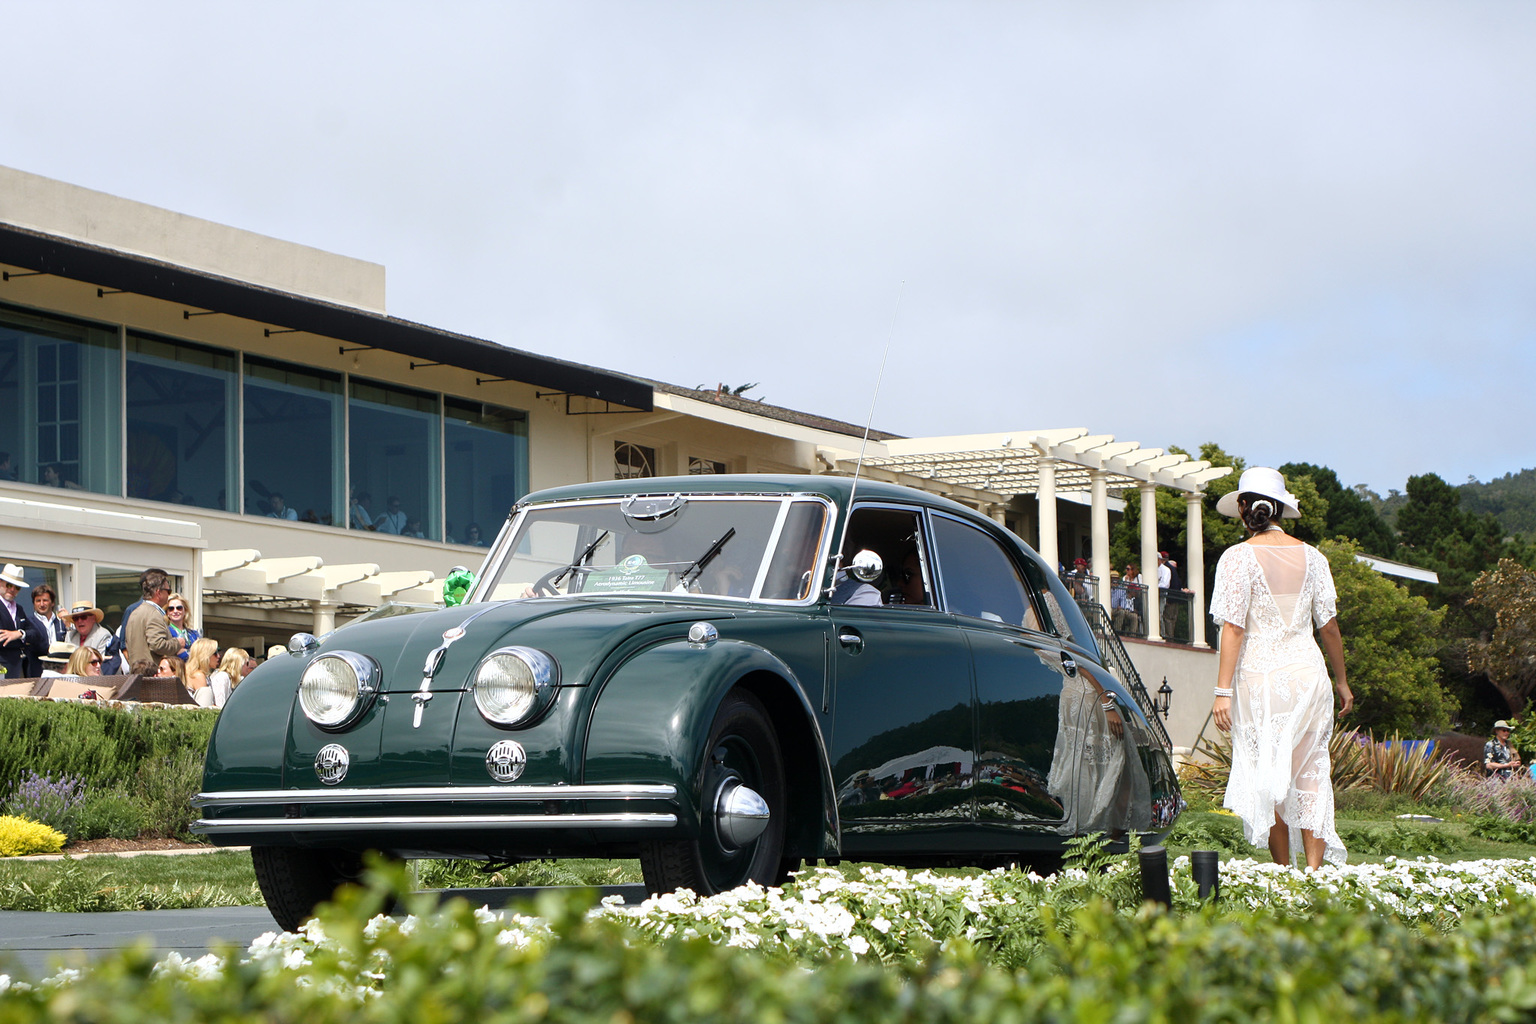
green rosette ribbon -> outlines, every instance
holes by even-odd
[[[446,607],[454,607],[462,604],[470,591],[476,583],[476,576],[474,572],[461,566],[456,566],[450,571],[443,584],[443,599]]]

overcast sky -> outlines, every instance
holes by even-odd
[[[912,436],[1075,426],[1158,447],[1216,441],[1253,463],[1319,462],[1383,492],[1431,470],[1456,483],[1536,466],[1536,3],[1362,3],[577,3],[48,3],[7,5],[0,164],[387,265],[391,314],[534,351],[691,386],[761,382],[749,396],[862,424],[888,337],[891,351],[874,424]]]

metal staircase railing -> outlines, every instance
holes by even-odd
[[[1104,655],[1107,667],[1120,678],[1136,701],[1155,736],[1166,751],[1171,755],[1172,751],[1171,739],[1153,701],[1113,626],[1109,613],[1100,605],[1094,604],[1097,615],[1089,613],[1086,617]]]

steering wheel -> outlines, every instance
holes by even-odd
[[[559,592],[556,588],[554,582],[557,577],[575,571],[570,567],[559,567],[543,575],[534,583],[532,588],[536,596],[558,596]]]
[[[532,586],[535,596],[560,596],[554,582],[557,577],[568,574],[573,581],[585,576],[593,571],[592,567],[583,565],[560,567],[550,571],[539,578]],[[567,594],[577,591],[568,590]]]

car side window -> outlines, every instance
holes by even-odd
[[[879,556],[884,567],[880,576],[869,584],[861,584],[840,572],[832,603],[870,604],[891,607],[932,608],[934,603],[926,552],[922,535],[922,519],[919,510],[887,506],[861,506],[853,510],[844,544],[843,565],[851,564],[856,552],[869,549]]]
[[[1014,562],[996,540],[978,528],[944,516],[935,516],[933,531],[948,611],[961,615],[1040,630],[1024,583]]]

